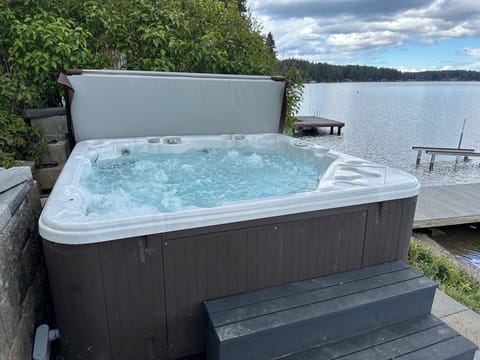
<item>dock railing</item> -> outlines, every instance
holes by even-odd
[[[441,151],[435,150],[436,151],[431,150],[427,150],[426,153],[431,155],[431,158],[429,168],[430,172],[434,167],[434,163],[436,155],[447,155],[458,156],[462,156],[464,157],[464,161],[468,160],[468,157],[480,157],[480,153],[471,152],[467,151],[455,151],[439,150]]]
[[[464,156],[464,160],[468,160],[468,156],[473,153],[475,153],[475,149],[463,148],[453,148],[433,147],[429,147],[413,146],[411,150],[416,150],[418,151],[417,155],[416,166],[420,166],[420,164],[422,153],[424,150],[427,154],[431,154],[433,157],[433,162],[435,159],[435,154],[449,155]],[[430,170],[433,170],[432,160],[431,158],[430,166]]]

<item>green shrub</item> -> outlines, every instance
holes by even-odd
[[[34,16],[28,16],[21,20],[14,20],[10,28],[10,32],[13,39],[8,50],[9,54],[9,75],[18,83],[26,86],[30,90],[40,95],[32,105],[29,98],[23,100],[24,105],[31,107],[40,105],[45,106],[61,106],[61,87],[56,81],[59,73],[63,70],[70,67],[81,67],[93,63],[93,58],[87,45],[91,37],[90,33],[71,21],[42,11]],[[16,96],[22,96],[18,92]],[[16,102],[21,104],[22,100]]]
[[[0,111],[0,166],[7,168],[15,164],[20,160],[38,160],[42,153],[46,148],[46,144],[43,140],[38,129],[30,127],[22,118],[10,113]]]
[[[435,254],[431,249],[418,242],[412,240],[410,244],[409,255],[409,264],[414,268],[421,272],[426,276],[439,283],[440,289],[458,301],[469,307],[475,311],[480,313],[480,283],[463,268],[454,262],[439,254]]]
[[[14,155],[11,153],[6,153],[2,151],[0,151],[0,167],[7,168],[9,168],[15,165],[19,165],[21,163],[19,160],[15,160]],[[0,140],[1,142],[1,138]]]

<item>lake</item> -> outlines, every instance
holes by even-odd
[[[330,135],[307,138],[324,146],[362,158],[405,170],[416,176],[423,185],[433,185],[480,182],[480,170],[478,157],[463,163],[463,158],[459,158],[457,164],[454,157],[437,157],[434,171],[428,171],[429,156],[423,154],[421,167],[416,168],[415,164],[417,152],[412,150],[413,146],[458,147],[463,121],[467,119],[462,143],[462,147],[480,149],[480,82],[383,82],[381,83],[322,83],[305,85],[304,96],[299,115],[312,115],[317,111],[319,116],[343,121],[347,124],[342,130],[342,136]],[[324,134],[328,134],[328,129],[324,129]]]

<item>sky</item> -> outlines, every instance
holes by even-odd
[[[252,14],[260,26],[262,33],[272,32],[275,42],[278,56],[282,59],[294,57],[316,62],[324,62],[336,64],[355,64],[394,68],[404,71],[443,70],[453,69],[480,70],[480,0],[248,0],[247,4]]]

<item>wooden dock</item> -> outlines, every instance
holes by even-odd
[[[330,135],[333,135],[334,128],[337,128],[337,135],[341,135],[341,128],[345,126],[346,123],[330,119],[314,116],[297,116],[296,119],[295,130],[313,129],[325,127],[330,127]]]
[[[480,184],[475,184],[449,185],[442,186],[422,187],[418,199],[413,228],[423,228],[443,226],[480,222]]]
[[[422,153],[424,150],[426,154],[431,156],[429,167],[429,171],[433,171],[436,155],[460,156],[464,157],[464,161],[466,161],[471,157],[480,157],[480,153],[475,151],[475,149],[457,148],[445,148],[427,147],[413,146],[412,149],[418,151],[417,155],[416,166],[419,167],[421,160]]]

